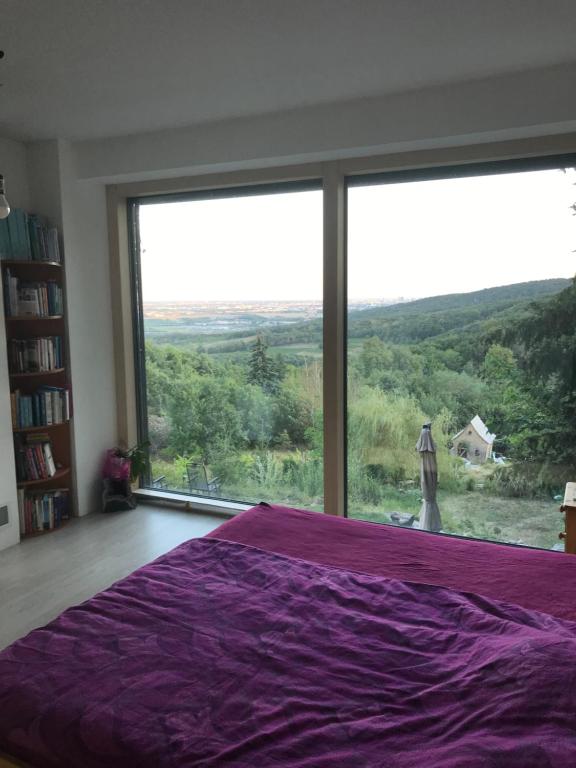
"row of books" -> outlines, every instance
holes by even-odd
[[[7,316],[38,316],[43,317],[63,314],[63,292],[61,287],[54,281],[29,283],[20,281],[18,277],[13,276],[8,268],[5,275],[4,291],[5,312]]]
[[[16,373],[42,372],[63,368],[63,351],[62,336],[43,337],[43,338],[23,339],[11,339],[10,344],[10,356],[11,372]]]
[[[48,435],[44,433],[35,433],[28,435],[23,439],[15,440],[16,467],[18,483],[33,480],[49,479],[54,476],[57,470],[53,456],[51,443]]]
[[[30,493],[21,488],[18,492],[18,503],[21,535],[28,535],[57,528],[61,525],[63,521],[69,518],[69,494],[67,489],[60,489],[35,493]]]
[[[32,394],[22,394],[19,389],[11,393],[12,419],[14,429],[58,424],[68,421],[71,415],[70,404],[70,394],[68,389],[59,387],[43,386]]]
[[[13,209],[8,217],[0,220],[0,260],[27,261],[42,261],[61,262],[57,228],[50,226],[46,220],[34,214],[27,214],[23,209]]]

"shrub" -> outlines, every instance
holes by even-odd
[[[150,449],[152,456],[164,450],[168,447],[170,438],[170,426],[166,416],[158,416],[150,414],[148,418],[148,435],[150,443]]]
[[[568,465],[554,465],[549,463],[529,462],[519,462],[514,464],[498,466],[487,480],[484,491],[491,494],[521,498],[527,498],[548,497],[558,495],[563,495],[565,484],[573,478],[574,468]]]

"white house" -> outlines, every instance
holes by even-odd
[[[484,463],[491,458],[493,446],[496,435],[490,432],[478,414],[469,423],[466,427],[456,434],[453,438],[453,444],[452,453],[466,459],[476,464]]]

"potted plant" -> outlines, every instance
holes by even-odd
[[[133,509],[136,505],[136,500],[133,492],[138,486],[138,479],[146,471],[148,463],[148,443],[141,443],[127,449],[117,447],[107,451],[102,474],[104,486],[103,491],[103,511],[117,511],[121,509]]]
[[[149,442],[137,444],[127,450],[118,449],[118,453],[124,458],[130,461],[130,480],[133,489],[137,488],[139,478],[147,471],[149,458]]]

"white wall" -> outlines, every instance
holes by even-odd
[[[8,373],[6,340],[4,322],[3,296],[0,295],[0,498],[0,505],[8,504],[9,512],[9,525],[0,526],[0,550],[19,542],[19,529],[13,444],[9,394],[10,390]],[[10,140],[0,139],[0,171],[5,177],[7,197],[12,207],[28,208],[30,200],[26,162],[26,149],[23,144]]]
[[[246,117],[166,131],[80,142],[76,144],[79,177],[85,179],[122,180],[181,175],[394,152],[470,144],[571,132],[576,130],[576,101],[573,97],[576,65],[572,64],[395,94],[313,106],[284,112]]]
[[[71,381],[73,397],[73,447],[77,510],[82,516],[99,508],[101,460],[105,449],[114,446],[117,440],[115,382],[111,312],[105,188],[103,184],[77,181],[74,147],[62,140],[31,143],[28,150],[31,193],[34,209],[50,217],[62,232],[66,267],[67,311]]]
[[[12,207],[28,209],[30,202],[30,193],[27,170],[27,153],[26,146],[22,143],[8,139],[0,138],[0,173],[4,175],[6,188],[6,195]]]
[[[60,151],[64,245],[66,260],[67,304],[74,413],[74,437],[76,478],[79,514],[83,515],[99,509],[101,489],[100,472],[104,450],[117,445],[116,394],[108,242],[106,211],[106,192],[103,184],[84,182],[77,179],[74,149],[69,145],[61,142]]]

